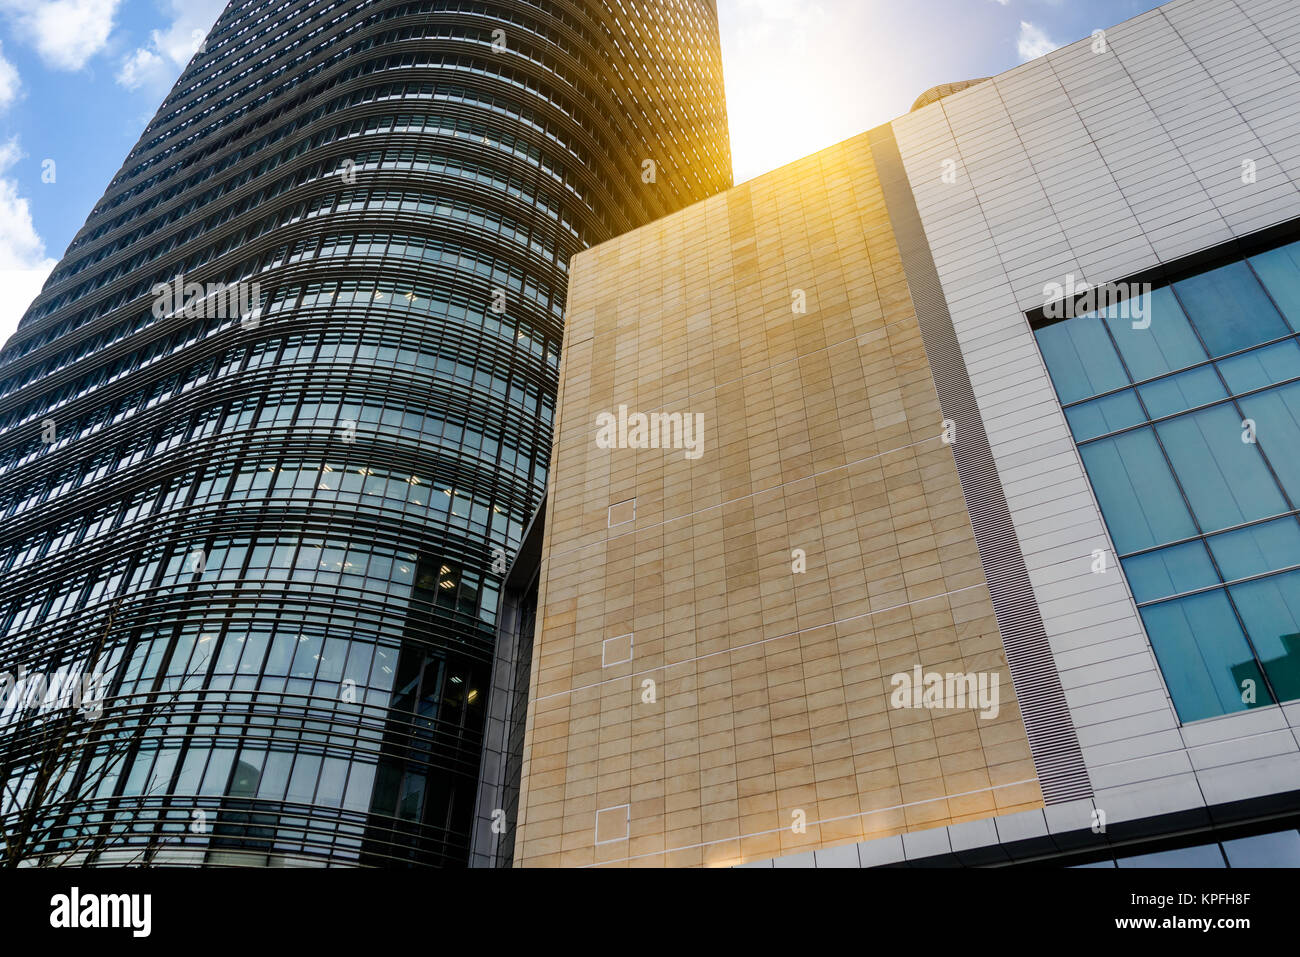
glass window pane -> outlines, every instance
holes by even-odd
[[[1119,858],[1118,863],[1119,868],[1227,868],[1217,842],[1211,844]]]
[[[376,769],[374,765],[356,763],[352,765],[349,777],[343,805],[347,809],[357,811],[365,811],[370,807],[373,784]]]
[[[1116,547],[1121,555],[1196,535],[1196,529],[1150,429],[1145,428],[1082,446],[1080,451]]]
[[[1300,570],[1232,587],[1231,592],[1251,639],[1278,696],[1283,700],[1300,699]]]
[[[1192,322],[1200,333],[1212,356],[1219,356],[1285,335],[1290,331],[1245,262],[1239,261],[1177,283],[1175,288]]]
[[[210,753],[208,750],[194,743],[187,751],[175,789],[176,794],[196,794],[200,779]]]
[[[235,753],[233,749],[219,748],[213,751],[199,794],[214,796],[221,795],[226,792]]]
[[[1272,703],[1255,660],[1224,593],[1215,591],[1141,608],[1141,614],[1180,719],[1185,722],[1226,714]],[[1255,700],[1249,704],[1242,701],[1245,681],[1253,681]]]
[[[1241,399],[1241,404],[1246,416],[1255,422],[1257,441],[1269,457],[1269,461],[1293,503],[1300,503],[1300,438],[1300,382]]]
[[[258,797],[279,801],[283,799],[288,779],[290,766],[293,760],[293,754],[286,752],[272,752],[267,758],[258,789]]]
[[[1159,599],[1213,585],[1221,582],[1201,541],[1196,541],[1123,560],[1122,564],[1136,601],[1140,603]]]
[[[256,795],[261,776],[261,769],[267,755],[263,750],[244,748],[239,755],[227,794],[238,797],[251,797]]]
[[[1146,422],[1146,418],[1132,390],[1126,391],[1071,407],[1066,410],[1066,416],[1076,441],[1081,442],[1104,434]]]
[[[332,807],[338,807],[342,805],[345,781],[348,769],[348,762],[340,758],[326,758],[323,763],[319,787],[315,799],[316,803]]]
[[[310,803],[313,797],[322,760],[320,756],[304,754],[299,754],[295,761],[288,794],[288,800],[292,802]]]
[[[1116,306],[1107,311],[1107,321],[1120,352],[1134,380],[1139,381],[1172,372],[1205,360],[1206,354],[1169,286],[1154,290],[1143,302],[1143,308],[1149,311],[1150,324],[1143,328],[1134,328],[1134,319],[1122,317],[1123,308]]]
[[[1276,303],[1285,315],[1293,329],[1300,331],[1300,241],[1253,257],[1249,261]]]
[[[1300,344],[1293,339],[1222,361],[1218,364],[1230,389],[1236,394],[1261,388],[1290,379],[1300,378]]]
[[[1220,379],[1213,368],[1206,366],[1141,386],[1138,390],[1152,418],[1156,419],[1175,414],[1228,397]]]
[[[1100,318],[1094,315],[1075,318],[1039,329],[1036,333],[1040,348],[1061,402],[1067,404],[1124,386],[1129,382]]]
[[[1286,510],[1286,504],[1256,445],[1242,441],[1243,430],[1235,409],[1229,405],[1222,405],[1163,422],[1155,427],[1203,530],[1211,531],[1278,514]]]
[[[1300,564],[1300,523],[1295,518],[1290,517],[1211,537],[1207,540],[1226,580],[1234,580],[1262,574]]]
[[[1300,831],[1292,829],[1269,834],[1257,835],[1245,838],[1224,841],[1223,845],[1230,866],[1234,868],[1267,868],[1300,867]]]

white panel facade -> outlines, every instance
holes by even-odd
[[[1300,705],[1270,707],[1180,726],[1075,446],[1024,313],[1044,304],[1044,284],[1074,278],[1094,283],[1115,281],[1300,215],[1300,5],[1292,0],[1178,0],[1106,31],[1104,50],[1092,39],[1081,41],[896,120],[894,129],[965,359],[1100,807],[1113,822],[1300,788]],[[1086,826],[1086,822],[1055,819],[1092,813],[1088,802],[1047,812],[1047,827]],[[1092,572],[1094,549],[1105,549],[1112,567],[1102,576]],[[1242,182],[1247,164],[1256,181]]]

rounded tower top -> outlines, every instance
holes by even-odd
[[[931,104],[943,98],[978,84],[987,81],[988,77],[979,78],[938,85],[927,90],[919,96],[908,111],[913,112],[923,107]]]

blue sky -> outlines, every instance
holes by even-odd
[[[993,74],[1159,5],[1153,0],[718,0],[736,178],[740,182],[901,115],[921,91],[940,83]],[[224,0],[0,0],[0,342],[6,339],[223,6]]]

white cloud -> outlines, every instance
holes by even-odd
[[[21,85],[17,68],[0,53],[0,111],[7,109],[18,97]]]
[[[116,77],[117,83],[130,90],[135,90],[148,83],[152,85],[165,77],[168,68],[162,57],[148,49],[140,48],[124,60]]]
[[[1018,54],[1024,62],[1046,55],[1061,45],[1050,39],[1042,29],[1026,21],[1021,21],[1017,45]]]
[[[57,262],[46,255],[44,243],[34,228],[28,201],[20,196],[17,181],[4,175],[22,156],[16,137],[0,144],[0,344],[7,340]]]
[[[212,25],[225,6],[225,0],[167,0],[166,7],[171,17],[170,25],[163,29],[151,31],[148,45],[137,49],[123,60],[115,80],[130,91],[146,87],[157,93],[166,92],[202,43]]]
[[[1003,6],[1008,6],[1010,1],[1011,0],[994,0],[998,3]]]
[[[0,0],[0,9],[14,23],[17,35],[35,47],[44,62],[54,68],[72,71],[78,70],[94,55],[105,48],[113,25],[113,20],[121,0]]]

